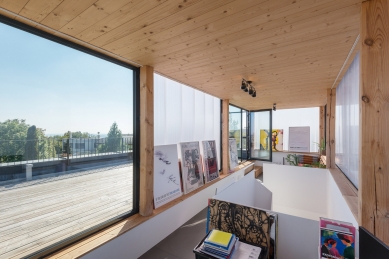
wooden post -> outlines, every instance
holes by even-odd
[[[153,67],[145,66],[140,69],[140,190],[139,215],[146,216],[152,215],[153,211],[153,185],[154,173],[153,175],[154,165],[154,107],[153,93],[154,83],[154,74]]]
[[[325,135],[325,117],[326,119],[325,112],[325,107],[323,106],[321,106],[319,110],[319,119],[320,117],[319,125],[319,144],[321,145]],[[321,156],[321,150],[319,150],[320,154]]]
[[[336,90],[334,89],[328,89],[327,92],[327,104],[326,125],[326,168],[336,168],[335,161],[335,118],[336,96]]]
[[[228,174],[229,172],[229,100],[222,100],[222,164],[222,173],[224,174]]]
[[[386,0],[370,0],[362,3],[361,22],[361,40],[362,44],[360,66],[361,70],[360,77],[360,135],[359,168],[358,210],[359,224],[364,227],[385,243],[389,245],[389,159],[388,155],[389,151],[389,95],[389,2]]]

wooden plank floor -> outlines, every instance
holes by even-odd
[[[44,182],[0,191],[0,258],[18,258],[32,253],[112,218],[132,210],[132,164],[120,167],[72,177],[62,178],[56,181]]]

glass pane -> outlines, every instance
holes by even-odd
[[[241,147],[242,143],[241,138],[241,131],[242,127],[241,122],[241,109],[239,109],[235,107],[230,105],[229,108],[230,109],[229,116],[229,138],[235,138],[236,140],[238,154],[238,158],[241,158]],[[236,112],[231,112],[231,110],[233,110]]]
[[[0,48],[2,52],[0,62],[0,200],[1,223],[0,228],[0,243],[7,246],[0,250],[0,258],[16,258],[29,254],[93,228],[97,225],[130,213],[133,209],[133,70],[112,63],[0,23]]]
[[[264,160],[271,160],[271,152],[272,148],[271,147],[272,143],[271,132],[271,111],[267,110],[266,111],[250,112],[251,136],[251,158],[254,158]]]

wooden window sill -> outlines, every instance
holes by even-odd
[[[339,189],[347,203],[349,207],[357,222],[358,222],[358,191],[355,187],[339,169],[337,167],[336,169],[332,168],[333,169],[329,169],[329,170],[333,177]]]

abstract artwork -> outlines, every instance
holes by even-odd
[[[219,177],[218,163],[216,149],[216,143],[213,139],[213,141],[202,141],[203,156],[204,170],[204,171],[206,182],[209,182]]]
[[[154,199],[155,209],[182,195],[179,169],[178,158],[177,145],[163,145],[159,146],[155,146],[154,149]]]
[[[269,130],[260,130],[260,150],[265,150],[269,151],[270,149],[270,144],[272,148],[272,151],[276,152],[279,151],[283,151],[283,130],[281,129],[272,129],[271,140],[269,134]]]
[[[264,251],[259,258],[265,259],[270,258],[274,251],[274,240],[271,240],[270,234],[272,225],[275,224],[276,214],[273,215],[266,211],[254,208],[215,199],[209,199],[208,208],[207,231],[215,229],[235,234],[239,239],[239,240],[249,244],[261,247]]]
[[[182,177],[184,192],[186,194],[198,188],[203,185],[203,172],[200,155],[200,151],[199,142],[185,142],[178,145],[180,145]]]
[[[230,138],[229,141],[229,154],[230,170],[232,170],[238,166],[239,164],[237,148],[236,139],[234,138]]]

